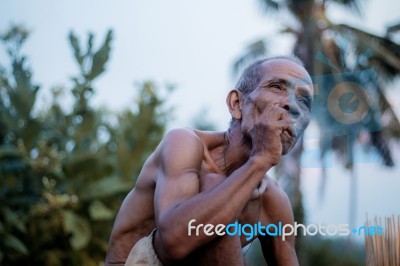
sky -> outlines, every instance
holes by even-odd
[[[234,87],[236,79],[232,74],[232,64],[244,51],[246,46],[258,39],[266,39],[271,54],[290,54],[293,40],[289,35],[284,36],[276,34],[290,19],[286,16],[270,14],[262,11],[257,0],[243,1],[198,1],[194,2],[173,0],[167,1],[150,0],[146,1],[55,1],[39,0],[33,1],[5,0],[0,3],[0,30],[4,30],[12,23],[24,23],[32,33],[24,48],[24,52],[29,55],[35,79],[42,87],[42,93],[46,94],[52,86],[61,85],[70,88],[71,84],[68,78],[76,74],[78,70],[67,40],[68,33],[71,29],[80,37],[82,45],[86,43],[88,31],[96,34],[95,44],[99,45],[104,39],[107,28],[112,28],[114,32],[113,48],[107,71],[93,84],[96,88],[95,104],[118,110],[132,104],[135,94],[134,82],[142,82],[150,79],[161,85],[174,83],[178,89],[171,95],[170,104],[176,107],[175,119],[171,120],[171,127],[189,126],[193,117],[205,108],[219,129],[225,129],[229,120],[225,99],[227,92]],[[329,8],[329,14],[334,22],[350,21],[354,25],[360,25],[373,33],[382,33],[386,26],[398,21],[399,17],[394,6],[399,5],[395,0],[378,1],[372,0],[365,5],[365,16],[361,19],[334,6]],[[5,57],[3,52],[0,56],[2,62]]]
[[[71,29],[80,37],[81,44],[86,44],[88,32],[94,32],[97,47],[104,39],[107,29],[111,28],[114,32],[111,57],[105,73],[95,81],[96,94],[94,102],[96,106],[102,106],[117,111],[133,106],[136,91],[133,83],[151,79],[161,86],[173,83],[177,88],[169,98],[168,103],[176,108],[169,127],[190,126],[193,117],[200,113],[208,114],[206,118],[214,122],[219,130],[223,130],[228,126],[229,116],[225,103],[226,94],[234,87],[236,79],[232,74],[232,65],[249,44],[259,39],[267,40],[270,55],[290,54],[294,38],[288,35],[279,35],[278,31],[286,25],[294,23],[287,15],[276,15],[262,11],[257,0],[183,1],[176,0],[116,1],[75,0],[61,1],[39,0],[2,0],[0,4],[0,32],[5,30],[13,23],[22,23],[32,32],[23,50],[30,57],[28,62],[34,71],[34,81],[41,85],[41,99],[39,109],[49,101],[49,90],[54,86],[72,87],[69,77],[79,73],[66,37]],[[336,162],[329,171],[331,185],[322,204],[318,205],[316,187],[319,181],[320,171],[318,167],[304,169],[303,189],[310,221],[325,221],[346,222],[348,218],[348,199],[337,195],[339,189],[348,195],[348,174]],[[400,170],[385,170],[376,162],[361,164],[356,168],[361,179],[359,198],[358,222],[364,221],[364,210],[381,215],[400,212],[397,208],[387,202],[400,201],[394,187],[400,187]],[[386,27],[400,21],[400,2],[396,0],[368,0],[363,7],[364,17],[357,16],[333,5],[328,8],[328,15],[333,23],[349,23],[376,34],[383,34]],[[391,102],[400,110],[400,94],[392,88],[389,93]],[[365,192],[376,189],[372,201],[368,206]],[[0,50],[0,64],[8,63],[5,53]],[[309,133],[309,141],[315,142],[315,134]],[[369,173],[379,172],[379,179]],[[386,188],[382,183],[390,184]]]

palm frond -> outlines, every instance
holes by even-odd
[[[329,3],[334,3],[340,5],[353,11],[358,15],[361,15],[362,13],[362,5],[364,1],[360,0],[327,0],[324,2]]]
[[[392,106],[388,100],[384,92],[382,87],[378,87],[380,109],[382,114],[382,125],[385,136],[392,138],[400,139],[400,123],[398,118]]]
[[[391,26],[387,27],[386,34],[387,36],[391,36],[389,35],[400,32],[400,23],[397,23]]]
[[[371,144],[375,147],[376,147],[380,155],[383,160],[383,164],[390,167],[394,166],[394,164],[392,156],[387,140],[383,137],[382,132],[383,131],[378,131],[376,132],[370,132],[370,134]]]
[[[279,29],[279,33],[289,33],[295,35],[296,37],[300,35],[302,33],[299,30],[294,28],[295,27],[290,26],[286,26],[280,30]]]
[[[279,2],[272,0],[259,0],[259,3],[261,7],[266,13],[271,12],[278,12],[282,8],[282,4]]]
[[[234,62],[232,74],[236,77],[238,73],[240,73],[249,63],[250,62],[258,58],[266,55],[267,51],[267,46],[264,40],[258,40],[248,46],[245,51],[243,55],[241,56]]]
[[[343,24],[333,26],[334,29],[351,43],[352,43],[358,56],[369,52],[370,54],[368,60],[369,65],[377,69],[382,76],[389,80],[390,80],[400,75],[400,45],[389,39],[372,34],[350,26]]]

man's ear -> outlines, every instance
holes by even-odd
[[[242,98],[242,93],[239,91],[235,89],[233,90],[231,90],[227,96],[226,101],[228,107],[232,117],[233,118],[237,120],[240,120],[242,117],[242,103],[243,105]]]

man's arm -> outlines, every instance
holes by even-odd
[[[200,234],[188,236],[188,222],[196,218],[196,224],[227,224],[235,220],[249,199],[253,191],[260,182],[264,174],[272,165],[262,157],[255,155],[222,182],[210,191],[200,193],[198,173],[203,157],[203,144],[193,132],[186,130],[174,130],[167,135],[162,146],[162,168],[157,179],[155,198],[155,209],[157,228],[154,241],[154,246],[158,255],[163,262],[176,261],[182,259],[195,250],[216,238],[216,234],[212,236],[205,235],[200,229]]]
[[[237,266],[244,266],[244,261],[242,253],[242,249],[241,240],[239,235],[233,236],[225,235],[217,238],[208,243],[192,253],[182,261],[182,265],[186,265],[201,266],[205,265],[222,266],[226,265]],[[200,191],[204,192],[212,190],[214,187],[218,185],[226,179],[226,175],[216,174],[209,174],[202,178],[200,187]]]
[[[276,182],[271,180],[268,185],[267,191],[262,195],[263,212],[264,220],[269,224],[273,224],[277,225],[280,221],[282,223],[282,227],[286,224],[294,225],[294,221],[292,209],[287,195]],[[288,266],[299,265],[294,246],[295,242],[295,235],[286,236],[284,241],[282,236],[258,236],[262,247],[264,257],[269,266],[279,265],[282,266]]]

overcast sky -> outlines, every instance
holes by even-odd
[[[136,1],[97,1],[3,0],[0,4],[0,31],[4,31],[11,23],[24,23],[32,32],[24,50],[29,56],[31,65],[34,71],[34,80],[42,85],[42,92],[48,92],[50,87],[57,85],[71,86],[68,77],[78,72],[67,39],[68,32],[73,29],[81,38],[81,44],[85,44],[88,31],[95,32],[97,45],[103,40],[107,29],[113,29],[115,38],[112,44],[113,49],[107,71],[95,82],[96,94],[95,101],[97,105],[104,105],[116,111],[131,104],[135,93],[133,83],[150,79],[160,84],[171,83],[177,85],[177,90],[173,93],[170,103],[176,107],[175,119],[171,121],[171,126],[188,126],[194,115],[204,108],[209,109],[208,113],[221,130],[226,128],[229,117],[225,104],[225,95],[233,87],[235,79],[231,74],[232,65],[235,60],[251,42],[261,38],[267,39],[271,54],[287,54],[291,52],[293,41],[291,36],[278,35],[277,31],[290,21],[289,17],[280,15],[267,14],[261,10],[258,0],[183,1],[175,0],[162,1],[158,0]],[[398,21],[399,0],[372,0],[364,5],[364,17],[360,18],[331,5],[328,10],[332,20],[337,23],[346,21],[378,34],[383,34],[386,26]],[[1,63],[6,59],[3,50],[0,56]]]
[[[257,0],[184,1],[179,0],[113,1],[97,1],[3,0],[0,3],[0,31],[6,30],[11,23],[24,23],[31,31],[31,35],[24,48],[34,72],[34,80],[42,86],[42,94],[45,98],[51,86],[62,85],[71,89],[71,84],[68,78],[78,72],[67,39],[68,32],[73,29],[80,37],[82,43],[86,43],[87,32],[95,32],[97,45],[104,40],[106,30],[110,28],[114,30],[111,59],[104,74],[95,82],[96,93],[95,104],[118,111],[132,104],[135,94],[134,82],[150,79],[161,85],[167,83],[177,84],[177,88],[169,101],[171,106],[175,106],[175,119],[170,122],[170,127],[190,126],[191,119],[203,108],[207,108],[210,119],[214,121],[221,131],[227,127],[229,117],[225,104],[225,95],[233,87],[235,80],[231,74],[232,65],[235,60],[251,42],[261,38],[267,39],[271,55],[290,54],[293,42],[293,37],[276,34],[287,23],[291,23],[290,17],[282,15],[265,14],[261,11]],[[346,22],[377,34],[383,34],[386,27],[399,21],[400,2],[396,0],[369,0],[364,6],[364,14],[361,18],[334,6],[329,6],[328,15],[334,23]],[[399,187],[399,172],[386,172],[390,186],[382,192],[377,192],[371,200],[378,205],[373,208],[369,204],[360,207],[358,218],[361,223],[366,211],[379,214],[394,213],[399,210],[389,206],[383,207],[391,196],[390,202],[399,197],[393,187]],[[347,211],[342,210],[349,204],[345,197],[337,197],[338,190],[334,190],[335,185],[331,185],[331,189],[327,193],[327,204],[323,212],[310,210],[312,220],[347,220]],[[317,210],[314,186],[318,180],[320,169],[305,169],[308,178],[304,184],[306,195],[307,208]],[[333,167],[331,175],[340,177],[335,184],[348,190],[348,175],[338,167]],[[359,176],[367,175],[370,181],[364,183],[370,190],[376,180],[371,174],[364,174],[362,169],[382,169],[378,163],[371,163],[367,167],[361,166]],[[398,106],[400,98],[392,89],[391,101]],[[4,51],[0,51],[0,62],[4,65],[7,61]],[[342,206],[337,210],[331,206]],[[359,200],[365,204],[365,200]]]

